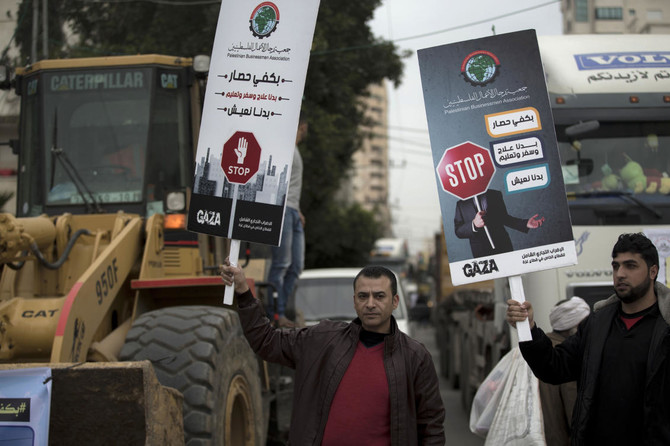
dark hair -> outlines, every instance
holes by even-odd
[[[356,276],[353,283],[355,290],[356,283],[359,277],[379,278],[383,276],[388,277],[391,284],[391,290],[394,297],[398,292],[397,280],[395,275],[392,271],[385,267],[376,265],[371,265],[363,268]]]
[[[659,266],[659,256],[655,246],[643,233],[625,233],[620,235],[612,250],[612,258],[621,253],[627,252],[638,253],[643,257],[648,267],[650,267],[654,265]]]

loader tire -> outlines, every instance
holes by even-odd
[[[160,383],[178,390],[184,395],[183,417],[186,446],[222,446],[227,445],[260,446],[265,443],[265,433],[262,411],[261,388],[258,361],[243,334],[237,313],[227,309],[205,306],[184,306],[167,308],[145,313],[135,320],[120,354],[121,359],[126,361],[151,360]]]

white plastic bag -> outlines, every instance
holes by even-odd
[[[505,354],[478,388],[473,401],[470,417],[470,431],[483,438],[486,438],[502,397],[504,387],[511,370],[514,353],[518,348]]]
[[[486,438],[485,445],[527,446],[534,445],[546,446],[545,440],[538,380],[534,375],[522,356],[518,347],[510,350],[511,358],[511,364],[497,410],[494,416]]]

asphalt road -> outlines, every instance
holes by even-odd
[[[446,445],[451,446],[479,446],[484,445],[484,439],[477,436],[470,431],[469,426],[469,413],[466,413],[462,407],[460,397],[460,393],[458,389],[452,389],[444,378],[440,376],[440,390],[446,413],[444,428],[445,426]],[[439,364],[439,352],[437,348],[434,330],[433,326],[429,323],[418,323],[412,322],[412,334],[414,338],[423,343],[433,356],[434,362],[437,368]]]

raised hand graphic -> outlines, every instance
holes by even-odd
[[[238,140],[238,147],[234,150],[237,156],[237,163],[239,164],[243,164],[247,153],[248,142],[247,142],[246,138],[242,137],[241,136]]]

